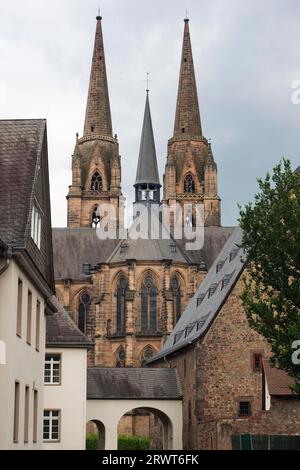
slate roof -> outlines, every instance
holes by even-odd
[[[29,225],[29,215],[32,197],[35,176],[37,169],[37,160],[42,148],[46,124],[45,119],[30,120],[27,119],[23,120],[0,120],[0,232],[0,236],[4,242],[13,242],[15,246],[21,247],[25,246],[25,242]],[[16,188],[12,192],[12,187]]]
[[[244,269],[243,252],[239,247],[242,240],[242,231],[238,226],[221,251],[210,269],[206,277],[199,287],[193,298],[190,302],[161,351],[148,361],[149,364],[178,350],[183,348],[196,340],[206,333],[233,287]]]
[[[128,240],[128,249],[122,252],[121,247],[123,242],[119,240],[100,240],[98,239],[94,228],[54,228],[52,233],[55,279],[83,279],[82,266],[85,262],[94,266],[98,263],[113,262],[123,262],[129,259],[135,259],[138,261],[160,261],[166,259],[170,259],[177,263],[200,264],[203,260],[208,269],[235,228],[229,227],[205,227],[205,240],[203,249],[195,251],[185,251],[185,240],[176,240],[176,252],[171,246],[175,244],[170,240]]]
[[[91,346],[92,342],[86,338],[84,334],[79,329],[67,312],[59,302],[55,296],[52,296],[50,300],[52,304],[57,312],[50,315],[46,315],[46,347],[56,347],[79,348],[87,348]]]
[[[290,386],[293,385],[293,378],[289,377],[287,373],[277,368],[272,368],[267,361],[264,361],[263,367],[264,367],[265,376],[268,387],[269,394],[272,396],[292,396],[293,394]]]
[[[181,399],[182,393],[176,369],[168,368],[160,368],[156,369],[146,368],[89,368],[87,371],[87,399],[98,399]]]
[[[136,180],[135,184],[155,184],[160,185],[157,162],[155,144],[152,123],[149,101],[149,96],[147,91],[146,103],[145,108],[142,132],[140,146],[139,157],[136,176]]]

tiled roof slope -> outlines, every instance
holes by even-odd
[[[67,312],[59,302],[55,296],[51,296],[51,302],[57,312],[50,315],[46,315],[46,347],[51,347],[85,348],[91,346],[92,342],[86,338],[84,334],[79,329]]]
[[[180,399],[182,395],[180,384],[176,369],[163,368],[159,369],[143,368],[90,368],[87,372],[87,398],[92,399]]]
[[[42,119],[34,120],[24,120],[0,120],[0,236],[4,242],[13,242],[15,246],[24,247],[29,223],[29,215],[35,177],[37,170],[37,161],[42,148],[43,141],[46,125],[46,121]]]
[[[54,264],[55,279],[83,279],[82,268],[83,263],[88,263],[93,266],[99,263],[112,262],[123,262],[129,259],[134,259],[144,261],[160,261],[166,259],[170,259],[176,262],[200,264],[203,260],[207,268],[211,266],[216,257],[234,230],[232,227],[205,227],[205,239],[204,246],[201,250],[193,251],[185,251],[185,240],[175,240],[175,244],[169,240],[128,240],[128,247],[125,251],[121,252],[122,241],[118,240],[98,240],[95,228],[54,228],[52,232]],[[174,251],[172,245],[176,245],[176,251]]]
[[[160,358],[168,355],[186,346],[200,337],[206,332],[244,269],[243,252],[239,247],[242,240],[242,231],[238,226],[221,251],[209,271],[205,279],[201,284],[193,298],[186,309],[181,316],[172,333],[166,342],[162,350],[147,363],[151,363]]]
[[[272,396],[292,396],[292,391],[290,387],[293,385],[293,378],[289,377],[287,373],[277,368],[272,368],[267,361],[264,361],[264,370],[269,393]]]

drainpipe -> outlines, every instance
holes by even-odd
[[[5,248],[3,252],[3,256],[4,262],[3,266],[0,265],[0,276],[8,269],[10,262],[10,260],[12,257],[13,252],[12,245],[8,244],[10,245],[5,246]]]

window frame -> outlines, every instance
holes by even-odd
[[[39,250],[40,250],[41,246],[41,237],[42,219],[42,215],[40,210],[38,209],[36,204],[34,203],[32,207],[31,222],[31,238]]]
[[[248,418],[252,416],[252,405],[251,401],[247,400],[239,400],[238,405],[238,414],[239,418]],[[242,405],[246,405],[247,403],[248,408],[248,412],[247,414],[242,412]]]
[[[61,410],[59,409],[44,409],[43,414],[43,442],[47,443],[56,442],[61,442]],[[52,435],[52,431],[53,423],[54,420],[58,420],[58,437],[57,439],[53,439]],[[45,438],[44,436],[45,432],[45,420],[48,419],[49,421],[49,438]],[[49,412],[49,416],[45,416],[45,412]],[[58,415],[53,417],[53,413],[58,413]]]
[[[62,353],[48,352],[45,353],[44,368],[44,386],[61,386],[62,384]],[[59,376],[59,381],[57,382],[53,381],[54,374],[53,373],[55,364],[59,364],[59,373],[58,378]],[[49,364],[50,362],[50,376],[49,374],[50,381],[46,383],[45,377],[46,379],[46,364]],[[53,360],[47,361],[47,356],[59,356],[59,362],[58,360],[54,361]]]

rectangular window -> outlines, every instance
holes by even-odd
[[[44,410],[43,427],[43,440],[46,441],[58,442],[60,439],[60,411],[58,410]]]
[[[251,403],[249,402],[244,401],[239,403],[239,416],[243,417],[250,416],[251,416]]]
[[[252,358],[253,370],[253,371],[258,372],[262,371],[262,354],[260,353],[254,353]]]
[[[46,353],[45,358],[44,382],[46,384],[56,384],[56,385],[60,384],[61,380],[61,355],[59,354],[47,354]]]
[[[41,215],[35,205],[34,205],[32,209],[31,228],[31,237],[36,245],[40,250],[41,238]]]
[[[29,407],[30,391],[29,386],[25,386],[25,393],[24,412],[24,443],[28,443],[29,439]]]
[[[32,321],[32,295],[31,291],[28,291],[27,310],[27,327],[26,340],[28,345],[31,345],[31,339]]]
[[[14,425],[13,438],[13,442],[16,443],[18,442],[19,434],[19,416],[20,396],[20,384],[19,382],[15,382],[15,387],[14,406]]]
[[[19,278],[18,282],[18,286],[17,309],[17,322],[16,333],[20,338],[22,334],[22,307],[23,287],[23,283]]]
[[[36,346],[35,344],[36,351],[39,351],[40,345],[40,302],[41,301],[37,300],[36,307],[36,336],[35,340]]]
[[[33,403],[33,443],[37,443],[38,425],[38,391],[36,390],[34,390]]]

